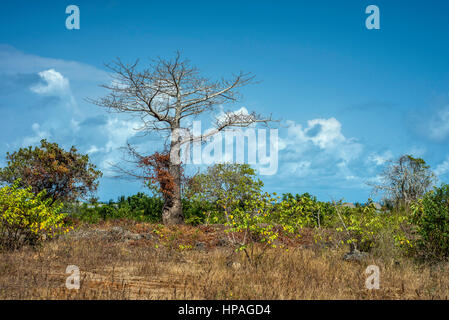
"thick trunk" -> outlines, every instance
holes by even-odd
[[[181,224],[184,222],[184,218],[182,210],[181,193],[181,187],[180,185],[181,181],[180,177],[181,171],[181,166],[173,163],[170,167],[170,172],[174,179],[173,195],[169,196],[163,209],[162,215],[163,223],[167,225]]]
[[[162,215],[163,223],[167,225],[181,224],[184,223],[184,216],[182,211],[181,190],[181,173],[180,150],[180,145],[179,140],[177,135],[172,133],[172,137],[170,157],[171,164],[170,162],[169,172],[173,178],[174,183],[172,195],[167,198],[163,210]]]

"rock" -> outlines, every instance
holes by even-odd
[[[142,238],[146,239],[147,240],[153,240],[154,237],[153,236],[151,233],[142,233],[144,234],[140,234]]]
[[[238,262],[234,262],[231,264],[231,268],[234,268],[232,269],[237,270],[241,268],[241,264]]]
[[[200,250],[205,250],[206,248],[206,247],[205,243],[201,242],[197,242],[195,245],[195,249]]]
[[[343,260],[348,261],[362,261],[365,257],[366,259],[367,254],[356,249],[352,251],[347,253],[343,256]]]
[[[227,267],[231,268],[235,270],[237,270],[241,268],[241,264],[238,262],[230,260],[226,263]]]
[[[228,245],[228,240],[226,239],[222,238],[218,240],[217,245],[218,246],[224,247]]]
[[[138,241],[136,240],[141,240],[142,238],[143,237],[139,234],[131,233],[126,233],[125,238],[131,240]]]
[[[121,227],[116,226],[116,227],[111,228],[111,233],[122,234],[126,231]]]
[[[109,236],[109,231],[107,230],[98,229],[94,230],[94,233],[99,236],[104,238]]]

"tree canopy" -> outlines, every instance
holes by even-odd
[[[403,205],[407,206],[412,202],[423,196],[432,186],[435,180],[435,176],[424,160],[420,158],[415,158],[410,155],[403,155],[396,160],[390,163],[385,169],[381,175],[381,183],[374,186],[374,192],[381,192],[385,194],[387,200],[392,202],[396,205]]]
[[[88,155],[79,154],[73,145],[69,151],[64,150],[56,143],[51,143],[44,139],[40,143],[40,147],[34,147],[21,148],[17,151],[6,154],[7,166],[0,170],[0,182],[11,184],[18,181],[20,187],[31,187],[31,191],[36,194],[46,190],[46,198],[51,198],[53,202],[57,200],[66,201],[73,201],[79,198],[85,198],[95,192],[98,186],[98,180],[102,175],[101,171],[96,170],[96,166],[89,162]]]

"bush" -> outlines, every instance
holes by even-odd
[[[219,220],[214,210],[216,206],[215,205],[204,200],[203,201],[194,199],[182,199],[183,208],[183,212],[186,224],[194,225],[214,223],[218,222]]]
[[[324,202],[317,201],[317,198],[307,193],[300,195],[293,196],[292,194],[288,193],[283,195],[282,200],[278,205],[276,211],[272,215],[273,222],[292,227],[294,231],[298,232],[301,228],[308,227],[319,227],[328,225],[334,213],[334,209],[331,204]]]
[[[46,189],[45,196],[55,201],[73,201],[79,198],[85,198],[93,194],[96,190],[99,184],[98,179],[103,175],[89,160],[89,156],[78,153],[76,148],[72,146],[69,151],[62,149],[58,144],[48,142],[43,138],[40,147],[34,147],[22,148],[12,154],[7,153],[6,158],[8,162],[6,168],[0,168],[0,181],[10,184],[17,183],[23,188],[30,187],[32,192],[36,194]]]
[[[31,188],[22,189],[18,187],[18,182],[13,185],[0,188],[0,245],[1,249],[15,249],[19,248],[25,244],[35,245],[45,238],[51,238],[57,234],[64,233],[69,231],[64,222],[65,215],[60,213],[61,205],[57,204],[51,205],[52,200],[45,197],[45,191],[41,192],[36,195],[31,192]]]
[[[263,185],[262,181],[257,178],[256,171],[247,164],[228,163],[216,164],[208,168],[206,173],[196,175],[190,180],[186,193],[187,199],[194,204],[200,203],[202,207],[206,208],[206,215],[203,219],[204,222],[223,223],[226,221],[226,213],[223,207],[227,207],[227,211],[239,208],[243,209],[244,203],[253,196],[253,194],[261,193],[261,189]]]
[[[335,204],[336,214],[340,222],[340,226],[335,229],[344,235],[344,240],[343,242],[349,245],[351,249],[357,249],[363,251],[370,251],[371,249],[376,243],[381,233],[381,230],[387,226],[389,222],[389,218],[385,212],[378,212],[374,206],[373,202],[370,200],[365,204],[355,208],[345,207],[340,204],[342,203]]]
[[[415,232],[418,237],[415,241],[417,253],[425,258],[438,259],[447,258],[449,255],[449,185],[444,184],[440,187],[435,187],[434,190],[428,192],[411,206],[412,212],[411,222],[416,226]]]
[[[263,255],[269,247],[276,247],[275,242],[279,235],[279,231],[275,227],[271,221],[270,217],[275,207],[274,205],[276,200],[268,193],[255,193],[249,193],[249,197],[245,200],[243,206],[231,206],[228,208],[224,203],[232,202],[232,195],[227,199],[222,202],[226,215],[226,224],[227,228],[225,231],[228,235],[228,240],[235,248],[236,252],[243,251],[251,264],[257,265]],[[262,244],[262,251],[256,253],[255,248],[256,243]],[[291,232],[291,228],[284,227],[284,231]],[[237,234],[241,234],[240,238]]]
[[[117,219],[128,219],[146,222],[158,222],[162,220],[162,214],[163,200],[158,197],[151,197],[143,193],[139,193],[135,195],[127,197],[121,196],[116,203],[111,200],[108,204],[102,203],[89,204],[85,203],[81,204],[69,203],[65,205],[64,209],[71,217],[87,223],[97,223],[102,220]]]

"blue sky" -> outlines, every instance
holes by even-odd
[[[26,145],[37,144],[43,137],[67,147],[75,144],[82,153],[89,153],[95,165],[107,171],[108,163],[119,161],[121,154],[119,148],[129,141],[142,145],[156,146],[161,140],[154,136],[139,139],[133,128],[138,125],[137,120],[109,113],[86,102],[84,98],[102,96],[105,92],[97,85],[110,81],[104,64],[118,57],[126,61],[172,56],[177,49],[208,76],[213,78],[228,77],[241,70],[253,72],[261,82],[242,89],[244,100],[232,107],[252,110],[283,120],[280,130],[279,170],[275,176],[262,176],[267,191],[300,193],[309,192],[324,200],[344,198],[348,201],[365,201],[371,193],[365,182],[376,180],[386,161],[407,152],[424,158],[437,173],[440,181],[449,182],[449,18],[449,1],[253,1],[240,1],[55,1],[1,1],[0,10],[0,122],[2,133],[0,140],[0,155]],[[97,194],[104,200],[143,190],[139,182],[119,181],[105,174]],[[65,7],[74,3],[80,7],[80,30],[66,30],[65,25]],[[367,30],[365,26],[365,8],[372,3],[380,8],[380,30]]]

